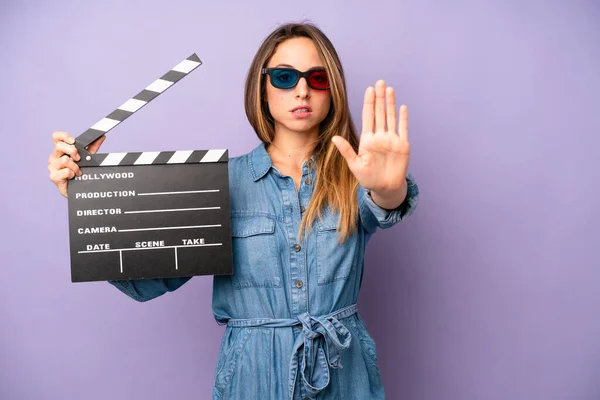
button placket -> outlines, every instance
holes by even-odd
[[[302,243],[295,243],[298,238],[296,237],[302,214],[307,209],[300,203],[307,203],[310,197],[311,188],[304,185],[306,179],[313,179],[310,170],[302,176],[302,186],[297,191],[295,183],[291,177],[280,177],[284,180],[279,185],[282,195],[283,209],[286,215],[285,220],[287,235],[290,242],[290,268],[289,283],[292,289],[292,308],[294,312],[300,314],[308,311],[307,284],[307,271],[306,260]]]

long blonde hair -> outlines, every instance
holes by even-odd
[[[342,65],[334,46],[322,31],[311,23],[291,23],[280,26],[263,41],[252,62],[247,75],[245,85],[244,101],[247,118],[261,141],[269,145],[275,137],[274,121],[266,102],[266,80],[261,72],[275,52],[279,44],[291,38],[304,37],[312,39],[324,63],[330,80],[331,102],[329,113],[320,125],[318,141],[314,151],[319,154],[316,160],[316,177],[312,199],[303,217],[299,234],[309,231],[315,219],[321,217],[323,211],[328,205],[333,213],[339,212],[338,230],[340,234],[340,242],[345,241],[355,230],[358,217],[357,182],[344,159],[331,140],[332,136],[339,135],[346,139],[357,153],[359,141],[349,110],[346,86]]]

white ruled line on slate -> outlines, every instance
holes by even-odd
[[[167,227],[144,228],[128,229],[119,229],[118,232],[130,232],[143,231],[164,230],[186,229],[201,228],[205,228],[220,227],[223,225],[219,224],[214,224],[216,225],[205,225],[189,226]]]
[[[173,249],[191,247],[196,247],[217,246],[221,246],[223,243],[211,243],[209,244],[192,245],[170,246],[151,247],[139,248],[133,248],[111,249],[98,250],[82,251],[77,252],[81,254],[86,253],[100,253],[104,252],[125,251],[151,250],[169,249]]]
[[[212,189],[214,190],[207,190],[189,191],[185,191],[165,192],[143,193],[137,193],[138,196],[160,195],[162,195],[181,194],[198,193],[207,193],[218,192],[221,190],[217,189]]]
[[[217,210],[221,208],[222,207],[202,207],[200,208],[193,208],[173,209],[151,210],[126,211],[123,213],[125,214],[149,213],[168,212],[183,211],[187,211],[208,210]]]

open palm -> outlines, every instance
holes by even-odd
[[[358,155],[346,140],[338,136],[334,137],[333,142],[346,160],[351,171],[361,186],[367,189],[382,193],[399,190],[405,182],[409,163],[410,145],[408,139],[408,113],[406,105],[402,105],[399,110],[399,120],[396,132],[397,119],[394,89],[389,86],[386,90],[385,82],[379,80],[374,89],[370,86],[365,92],[362,116],[363,120]]]

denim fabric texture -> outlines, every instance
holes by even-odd
[[[274,167],[263,143],[249,153],[229,160],[229,175],[234,275],[213,277],[212,307],[217,323],[226,325],[214,378],[213,399],[303,400],[308,399],[384,399],[375,343],[358,311],[356,304],[363,276],[365,246],[377,229],[386,229],[408,218],[417,207],[419,190],[411,174],[407,175],[408,193],[406,200],[396,210],[385,210],[375,205],[368,191],[359,186],[358,191],[359,218],[357,230],[343,245],[339,244],[336,229],[339,217],[328,208],[303,241],[297,235],[304,209],[308,207],[313,191],[315,156],[303,164],[301,185],[298,192],[292,178],[283,175]],[[138,301],[146,301],[177,289],[191,278],[109,281],[125,294]]]

